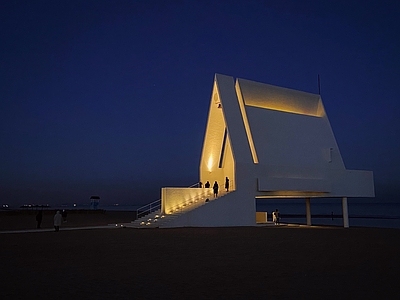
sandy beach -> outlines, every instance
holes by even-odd
[[[86,210],[76,210],[78,211],[69,210],[67,213],[67,222],[63,223],[62,224],[61,228],[65,228],[85,226],[104,226],[113,223],[130,222],[135,219],[136,212],[132,211],[106,211],[100,210],[96,211]],[[20,211],[16,212],[10,211],[0,211],[0,231],[11,230],[21,230],[36,229],[37,224],[36,221],[36,217],[37,211],[31,210],[33,211]],[[41,228],[46,229],[52,229],[54,224],[54,219],[55,210],[49,210],[43,212]]]
[[[131,229],[127,228],[78,230],[51,232],[0,234],[1,275],[0,299],[207,299],[398,299],[400,292],[400,229],[313,227],[270,226],[266,227],[150,229]],[[108,212],[102,215],[68,216],[68,224],[97,225],[124,221],[127,213]],[[22,228],[21,216],[10,216]],[[2,219],[1,230],[10,229],[10,219],[6,228]]]

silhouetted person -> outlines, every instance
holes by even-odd
[[[67,211],[65,210],[62,211],[62,216],[63,222],[67,222]]]
[[[202,188],[203,185],[201,181],[198,183],[198,187],[201,188]]]
[[[279,210],[277,208],[275,211],[276,220],[276,224],[279,224],[280,220]]]
[[[218,195],[218,191],[219,187],[217,181],[215,181],[213,187],[214,195],[215,199]]]
[[[56,232],[58,232],[62,222],[62,216],[60,212],[61,211],[57,211],[57,212],[54,217],[54,227]]]
[[[206,188],[210,188],[210,184],[208,180],[207,182],[206,182],[204,187]]]
[[[228,193],[229,190],[229,179],[230,178],[226,177],[225,182],[225,188]]]
[[[41,228],[41,224],[43,216],[42,211],[39,211],[36,216],[37,226],[38,230],[39,229]]]

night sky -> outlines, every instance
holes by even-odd
[[[161,186],[188,186],[198,181],[198,171],[214,75],[218,73],[318,94],[318,73],[321,79],[321,95],[347,169],[364,169],[374,171],[377,199],[389,200],[389,195],[400,191],[400,98],[399,94],[400,70],[400,6],[397,1],[105,1],[50,1],[1,1],[0,8],[0,204],[7,203],[12,206],[28,203],[43,204],[88,203],[90,195],[100,195],[102,203],[143,204],[159,198]]]

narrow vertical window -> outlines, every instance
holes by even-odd
[[[224,133],[222,146],[221,151],[219,162],[219,168],[222,168],[223,164],[223,160],[226,146],[227,134],[227,129],[225,126],[225,130]]]

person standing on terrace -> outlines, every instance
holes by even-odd
[[[213,187],[214,194],[214,198],[216,198],[218,195],[218,191],[219,187],[217,181],[215,181]]]
[[[229,179],[230,178],[226,177],[225,182],[225,186],[226,192],[229,192]]]

